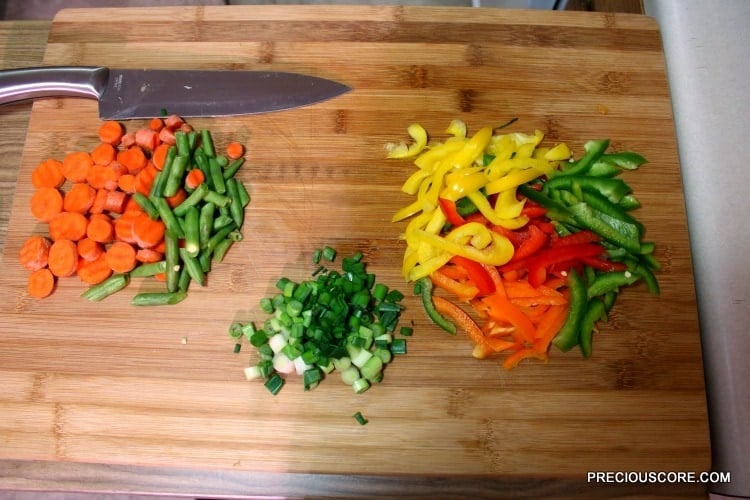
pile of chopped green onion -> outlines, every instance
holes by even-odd
[[[247,380],[262,379],[267,389],[275,396],[285,384],[284,376],[293,373],[303,377],[304,390],[311,390],[336,369],[342,378],[358,395],[382,380],[384,367],[397,355],[406,353],[406,336],[411,335],[411,327],[403,327],[399,330],[401,337],[394,337],[402,309],[401,300],[405,297],[402,293],[376,281],[375,275],[367,272],[362,252],[342,259],[341,271],[328,269],[322,261],[334,262],[336,251],[330,247],[315,250],[312,260],[317,267],[312,274],[312,278],[298,282],[283,277],[276,282],[277,294],[261,299],[260,308],[269,315],[260,329],[252,322],[231,324],[229,333],[236,341],[235,352],[240,352],[243,340],[249,342],[257,351],[257,363],[244,369]]]

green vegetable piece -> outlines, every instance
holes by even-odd
[[[174,160],[177,154],[177,148],[174,146],[170,146],[168,150],[162,170],[156,176],[148,196],[153,199],[154,198],[162,197],[164,192],[164,188],[171,171]]]
[[[148,277],[165,272],[166,268],[166,260],[161,261],[141,264],[134,268],[130,273],[130,277]]]
[[[362,413],[358,411],[353,416],[354,419],[361,425],[365,425],[369,422],[368,421],[362,414]]]
[[[202,183],[197,187],[196,187],[190,195],[173,209],[175,216],[180,217],[184,216],[186,214],[189,207],[194,207],[200,203],[208,192],[209,189],[206,183]]]
[[[245,159],[246,158],[242,157],[232,161],[223,170],[223,176],[225,180],[234,177],[236,173],[241,167],[245,163]]]
[[[131,305],[142,306],[148,306],[171,305],[177,304],[185,299],[188,293],[181,291],[177,291],[175,292],[145,292],[135,295],[131,300]]]
[[[606,314],[606,308],[604,302],[597,298],[590,300],[581,321],[580,332],[580,340],[579,344],[583,356],[587,358],[591,356],[592,350],[592,340],[594,328],[596,323],[602,316]]]
[[[303,382],[304,390],[307,391],[311,390],[318,386],[323,379],[322,372],[319,368],[315,367],[307,370],[303,373]]]
[[[175,292],[179,290],[179,278],[181,266],[179,252],[179,243],[178,238],[172,231],[168,230],[165,233],[165,267],[166,287],[168,292]]]
[[[569,306],[569,311],[565,322],[558,333],[552,341],[555,346],[565,353],[579,343],[580,329],[581,323],[587,307],[587,289],[585,283],[575,269],[571,269],[569,273],[567,282],[570,291]]]
[[[429,318],[438,326],[452,335],[456,334],[457,330],[455,325],[436,310],[432,298],[433,285],[429,277],[418,279],[423,307],[424,308]]]
[[[189,157],[178,154],[173,161],[163,189],[163,197],[169,197],[174,196],[183,184],[183,180],[189,161]]]
[[[179,248],[179,255],[191,279],[196,282],[201,286],[205,286],[205,273],[198,260],[194,256],[190,254],[187,248]]]
[[[606,294],[612,292],[616,292],[620,287],[630,285],[634,283],[639,279],[638,275],[629,271],[614,271],[598,275],[593,281],[588,283],[587,296],[589,300]]]
[[[115,274],[98,284],[90,287],[80,295],[81,297],[90,301],[98,302],[123,289],[128,285],[130,278],[129,274]]]
[[[279,374],[274,372],[266,381],[264,385],[268,390],[271,394],[276,395],[280,392],[285,382],[283,378]]]
[[[148,197],[142,193],[138,192],[132,193],[132,197],[141,208],[148,214],[150,218],[156,220],[159,216],[159,212]]]
[[[625,151],[627,152],[609,153],[602,156],[602,161],[616,166],[622,169],[629,170],[635,170],[648,161],[642,156],[636,153]]]
[[[201,130],[201,147],[205,154],[210,158],[216,157],[213,140],[211,134],[209,130]]]
[[[603,140],[595,140],[589,141],[584,145],[585,155],[576,161],[565,165],[564,169],[556,174],[556,176],[569,176],[584,175],[591,167],[604,153],[609,146],[609,142],[608,138]]]
[[[640,234],[637,226],[628,222],[621,220],[599,211],[582,202],[573,206],[569,209],[576,221],[580,226],[591,230],[606,240],[614,244],[622,247],[629,252],[636,254],[640,251]]]

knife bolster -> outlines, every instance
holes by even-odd
[[[79,97],[99,99],[108,79],[109,70],[105,67],[69,66],[50,66],[42,67],[13,69],[0,71],[0,105],[18,101],[47,97]]]

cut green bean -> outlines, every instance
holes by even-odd
[[[192,280],[199,284],[201,286],[205,286],[205,274],[198,260],[193,256],[184,248],[180,248],[179,252],[181,260]]]
[[[238,179],[236,180],[240,201],[241,199],[241,204],[243,208],[247,206],[251,202],[251,197],[249,193],[243,183]]]
[[[161,197],[163,194],[165,185],[168,177],[169,177],[172,166],[177,153],[177,150],[175,146],[170,146],[167,152],[163,168],[156,177],[149,194],[151,198]]]
[[[169,197],[174,196],[183,185],[183,179],[189,163],[189,157],[177,154],[173,161],[163,189],[163,197]]]
[[[205,248],[214,230],[213,224],[216,207],[213,203],[207,202],[201,208],[199,216],[199,240],[201,248]]]
[[[165,268],[166,286],[168,292],[176,292],[178,288],[180,268],[179,243],[177,236],[169,230],[165,234]]]
[[[174,214],[179,217],[184,216],[188,208],[198,205],[203,199],[209,190],[208,186],[204,183],[199,184],[189,196],[173,209]]]
[[[217,244],[214,249],[213,254],[213,260],[216,262],[222,262],[228,250],[234,242],[231,238],[226,238]]]
[[[178,129],[174,134],[177,151],[179,156],[183,156],[189,158],[192,152],[189,141],[187,133]]]
[[[200,242],[199,219],[200,216],[199,211],[195,206],[188,207],[186,212],[183,226],[185,235],[184,244],[185,251],[192,257],[196,257],[201,249]]]
[[[143,292],[135,295],[131,300],[131,305],[143,306],[174,305],[184,300],[187,295],[185,291],[178,291],[174,292]]]
[[[171,232],[178,238],[184,238],[184,232],[179,222],[173,212],[166,199],[162,197],[159,197],[152,200],[159,213],[161,219],[165,225],[166,230]]]
[[[229,206],[231,216],[237,226],[240,227],[243,225],[244,217],[244,210],[240,196],[238,186],[238,180],[231,178],[226,181],[227,192],[231,199],[232,200]]]
[[[219,208],[227,207],[231,203],[231,199],[230,197],[212,190],[210,190],[205,194],[204,198],[206,201],[215,204]]]
[[[236,172],[238,171],[245,162],[245,158],[242,157],[232,161],[223,170],[223,176],[225,180],[235,176]]]
[[[212,185],[214,190],[220,194],[224,194],[226,191],[226,187],[225,180],[223,176],[221,167],[215,158],[208,158],[209,171],[209,175],[211,178]]]
[[[95,302],[100,301],[121,290],[127,286],[130,278],[128,274],[116,274],[102,282],[89,288],[81,294],[82,298]]]
[[[156,275],[165,272],[166,268],[166,260],[160,260],[162,261],[141,264],[134,268],[130,273],[130,277],[147,277]]]
[[[138,205],[147,213],[150,218],[155,220],[159,217],[159,213],[157,209],[148,197],[142,193],[138,192],[134,192],[132,196]]]
[[[206,155],[210,158],[216,156],[214,146],[213,140],[211,134],[209,130],[201,130],[201,146]]]

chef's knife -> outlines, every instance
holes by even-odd
[[[253,114],[283,110],[311,104],[335,97],[350,90],[346,85],[319,77],[287,72],[267,71],[115,69],[104,67],[74,66],[49,66],[43,67],[14,69],[0,71],[0,104],[35,98],[68,96],[98,99],[99,103],[99,115],[101,119],[110,120],[158,117],[166,113],[189,117],[208,117]]]

